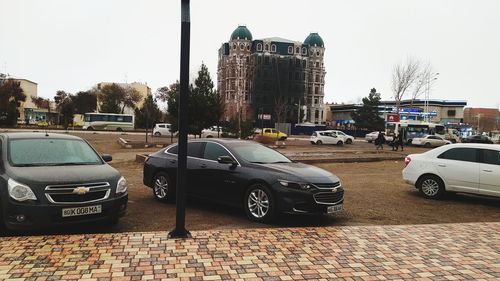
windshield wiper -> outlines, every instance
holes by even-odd
[[[45,166],[45,164],[41,164],[29,163],[24,163],[22,164],[15,164],[12,166],[17,167],[32,167]]]
[[[291,163],[291,161],[278,161],[274,162],[270,163],[270,164],[285,163]]]
[[[57,166],[65,166],[82,165],[90,165],[95,164],[97,163],[85,162],[66,162],[64,163],[54,163],[48,164],[46,165]]]
[[[250,163],[261,164],[270,164],[267,162],[255,161],[251,161]]]

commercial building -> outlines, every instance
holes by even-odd
[[[240,115],[243,120],[256,120],[259,114],[271,115],[274,122],[310,122],[316,124],[322,123],[324,116],[323,104],[325,77],[324,57],[325,49],[323,39],[316,33],[311,33],[303,42],[274,37],[254,40],[252,34],[246,26],[238,26],[231,35],[229,42],[223,43],[218,53],[217,89],[223,96],[225,107],[224,119],[228,120],[233,117]]]
[[[441,100],[424,100],[419,99],[415,100],[401,100],[399,113],[401,120],[418,120],[444,124],[452,126],[459,125],[464,123],[464,109],[467,104],[467,101]],[[362,106],[362,104],[334,104],[330,106],[332,120],[325,120],[331,126],[337,128],[346,128],[355,127],[355,123],[352,117],[352,113]],[[381,101],[379,108],[380,115],[385,121],[387,114],[397,114],[396,101]]]
[[[465,108],[464,113],[464,122],[472,126],[478,133],[496,131],[500,130],[500,110],[496,108]]]

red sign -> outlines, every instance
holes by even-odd
[[[389,122],[399,122],[400,120],[400,116],[397,114],[387,114],[386,117],[386,121]]]

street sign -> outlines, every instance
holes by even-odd
[[[261,120],[271,120],[271,115],[269,114],[258,114],[258,119]]]

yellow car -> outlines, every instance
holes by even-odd
[[[48,122],[44,120],[40,120],[42,121],[37,121],[36,124],[38,127],[46,127],[48,126]]]
[[[277,130],[273,128],[263,128],[263,133],[261,134],[265,137],[267,137],[274,138],[280,140],[286,140],[288,136],[284,133]]]

